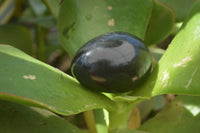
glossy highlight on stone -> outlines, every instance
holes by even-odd
[[[113,32],[107,33],[99,36],[91,40],[78,50],[72,61],[71,69],[74,77],[84,86],[89,89],[96,91],[113,93],[117,93],[126,92],[134,89],[135,85],[139,83],[139,82],[146,73],[150,70],[152,62],[151,57],[149,53],[142,40],[141,40],[135,36],[128,33],[122,32]]]

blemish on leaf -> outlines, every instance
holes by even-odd
[[[108,10],[112,10],[112,6],[108,6],[108,8],[107,6]]]
[[[50,106],[49,109],[54,109],[54,108]]]
[[[69,110],[64,110],[69,113],[73,113],[73,111]]]
[[[85,108],[88,108],[89,106],[90,105],[85,105]]]
[[[166,70],[164,73],[163,71],[163,76],[161,78],[161,86],[162,84],[164,88],[168,83],[169,75],[169,74]]]
[[[194,38],[194,40],[196,40],[200,38],[200,26],[197,26],[193,32]]]
[[[36,78],[36,76],[34,75],[23,75],[23,78],[26,79],[35,80]]]
[[[176,67],[186,67],[187,63],[192,60],[191,56],[187,56],[189,57],[186,57],[179,62],[174,64],[173,66]]]
[[[110,19],[108,21],[108,26],[115,26],[115,22],[114,18]]]
[[[192,80],[198,69],[198,68],[197,66],[192,74],[190,79],[185,86],[186,90],[191,84]]]
[[[94,17],[90,14],[89,14],[85,16],[86,20],[88,20],[88,21],[92,19]]]
[[[64,78],[61,72],[61,77],[62,81]]]
[[[40,125],[46,125],[46,122],[40,122]]]
[[[75,22],[74,22],[69,26],[64,28],[62,33],[64,37],[65,36],[67,38],[69,38],[72,31],[73,32],[75,30],[74,25],[75,27]]]

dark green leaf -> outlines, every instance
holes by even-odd
[[[62,0],[43,0],[49,9],[53,16],[57,19],[59,11],[60,6],[59,5]]]
[[[91,39],[99,35],[107,32],[116,31],[122,31],[131,33],[137,36],[143,40],[145,33],[149,20],[151,13],[152,5],[152,1],[150,0],[141,1],[141,0],[110,0],[111,1],[105,0],[64,0],[61,6],[60,10],[58,27],[59,29],[59,35],[61,42],[68,53],[73,56],[78,49],[85,43]]]
[[[165,39],[172,29],[174,25],[174,15],[172,10],[166,6],[160,3],[155,0],[154,0],[153,7],[151,15],[148,26],[148,28],[147,28],[144,40],[147,45],[148,43],[148,45],[157,43]]]
[[[177,22],[184,21],[184,20],[187,16],[189,12],[190,11],[192,6],[197,0],[183,0],[185,1],[181,0],[157,0],[167,5],[174,10],[176,18],[176,20]]]
[[[32,53],[32,41],[31,37],[30,32],[28,29],[23,26],[17,25],[1,25],[0,28],[0,44],[8,44],[13,46],[31,55]]]
[[[41,109],[32,107],[28,107],[14,103],[4,101],[0,101],[0,126],[1,132],[6,133],[55,133],[83,133],[83,131],[82,131],[73,125],[69,123],[63,119],[60,118],[54,114],[48,111]]]
[[[68,0],[63,2],[60,9],[58,26],[59,32],[59,37],[66,51],[72,56],[73,56],[78,49],[84,44],[88,41],[97,36],[105,33],[115,31],[119,31],[128,32],[137,36],[143,40],[145,39],[148,44],[151,44],[159,41],[165,38],[168,34],[172,28],[173,24],[173,16],[172,11],[168,8],[157,2],[155,2],[153,7],[153,1],[149,0],[142,1],[140,0],[131,0],[133,1],[125,0],[109,0],[111,1],[103,0],[95,0],[91,1],[87,0]]]

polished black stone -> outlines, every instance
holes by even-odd
[[[114,93],[126,92],[132,90],[138,82],[149,70],[151,66],[151,57],[147,49],[142,41],[138,38],[128,33],[120,32],[112,32],[97,37],[93,39],[86,43],[83,47],[79,49],[74,58],[72,62],[72,73],[81,84],[87,88],[93,90],[97,91]]]

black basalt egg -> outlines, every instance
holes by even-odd
[[[87,42],[84,46],[79,49],[72,61],[72,65],[71,67],[72,73],[81,84],[87,88],[96,91],[115,93],[126,92],[132,90],[135,86],[149,70],[151,67],[152,62],[151,57],[149,53],[142,40],[141,40],[135,36],[128,33],[120,32],[111,32],[97,37]]]

